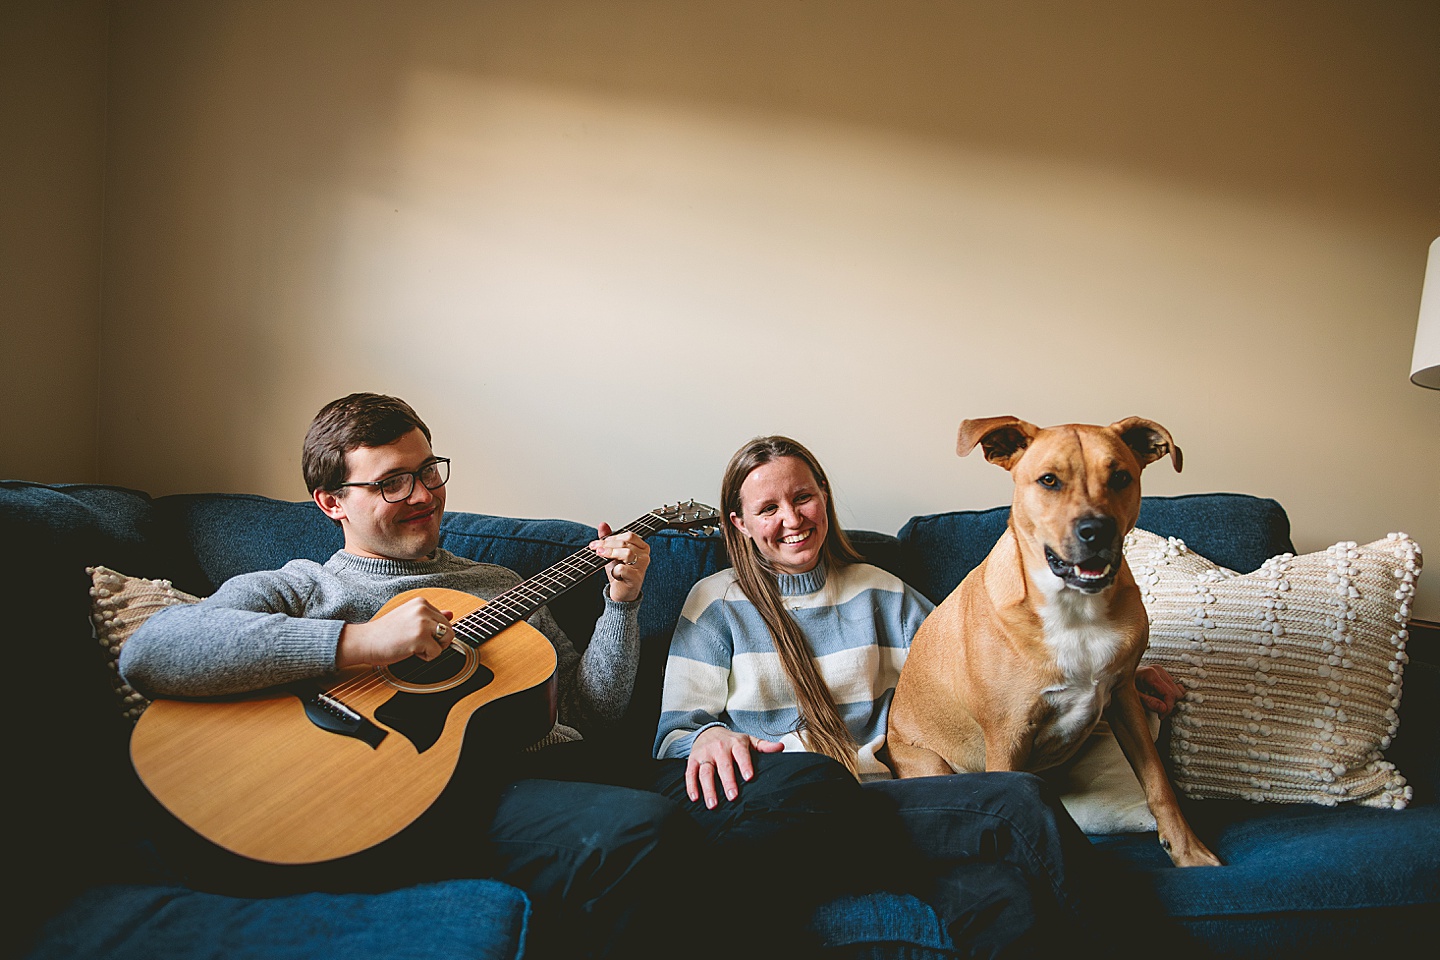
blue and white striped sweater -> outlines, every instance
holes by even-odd
[[[655,755],[662,759],[688,756],[695,735],[717,723],[739,732],[781,742],[789,752],[809,749],[795,731],[798,718],[795,695],[761,616],[744,595],[731,568],[699,581],[691,590],[672,639],[666,670]],[[806,574],[778,576],[781,595],[808,641],[823,678],[857,744],[861,779],[889,778],[891,772],[875,757],[884,744],[890,701],[913,636],[934,605],[898,578],[870,564],[851,564],[828,576],[822,566]]]

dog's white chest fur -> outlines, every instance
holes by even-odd
[[[1062,762],[1094,729],[1110,699],[1111,692],[1118,678],[1115,662],[1127,635],[1108,618],[1104,595],[1090,595],[1045,583],[1046,602],[1039,612],[1043,627],[1043,637],[1063,675],[1063,681],[1040,692],[1051,709],[1049,724],[1036,731],[1031,759],[1032,767],[1038,769]]]

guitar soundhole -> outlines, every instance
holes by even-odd
[[[474,674],[479,661],[478,652],[459,643],[454,643],[438,657],[430,661],[425,661],[413,656],[382,668],[381,672],[386,675],[392,684],[401,690],[420,693],[430,693],[450,689],[464,682]]]

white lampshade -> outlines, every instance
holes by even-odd
[[[1433,389],[1440,389],[1440,237],[1430,244],[1425,282],[1422,292],[1410,378],[1417,385]]]

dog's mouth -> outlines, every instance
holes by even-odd
[[[1046,559],[1053,574],[1064,582],[1066,586],[1088,594],[1098,593],[1112,584],[1119,569],[1119,560],[1114,551],[1107,549],[1075,561],[1066,561],[1047,546],[1045,550]]]

